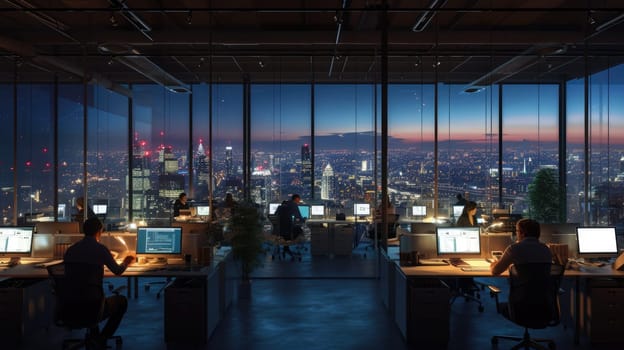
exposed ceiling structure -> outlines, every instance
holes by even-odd
[[[124,84],[155,81],[176,92],[186,92],[190,84],[201,82],[238,82],[248,79],[252,82],[377,82],[381,80],[384,57],[388,57],[387,76],[389,82],[445,82],[466,84],[467,91],[478,91],[480,86],[498,82],[558,82],[580,77],[624,61],[624,7],[620,0],[587,1],[583,0],[367,0],[244,0],[240,1],[138,0],[0,0],[0,81],[48,81],[55,78],[61,81],[79,81],[84,78],[124,93]]]

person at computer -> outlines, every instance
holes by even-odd
[[[473,227],[478,225],[476,217],[477,207],[477,203],[473,201],[468,201],[464,206],[462,213],[456,222],[456,226],[461,227]]]
[[[190,209],[190,206],[187,201],[187,194],[183,192],[181,194],[180,192],[178,199],[174,202],[173,209],[173,216],[175,217],[180,216],[180,210],[183,209]]]
[[[543,243],[539,241],[540,233],[540,225],[537,221],[530,219],[520,219],[516,224],[516,229],[517,241],[506,248],[503,254],[498,260],[491,263],[490,268],[493,275],[499,275],[508,269],[510,265],[514,264],[533,263],[552,263],[552,255],[550,249]]]
[[[238,204],[233,198],[233,196],[231,193],[227,193],[224,200],[219,209],[219,213],[218,216],[220,220],[229,220],[232,216]]]
[[[279,218],[280,236],[288,240],[296,239],[299,233],[300,224],[304,222],[304,220],[299,209],[299,204],[301,201],[301,197],[297,194],[293,194],[290,200],[283,202],[276,211],[276,214]],[[284,253],[286,254],[293,255],[288,246],[284,246]]]
[[[75,207],[76,205],[77,212],[74,216],[74,221],[79,221],[81,222],[85,220],[85,204],[84,197],[78,197],[76,200]],[[90,206],[86,206],[87,212],[87,219],[93,218],[97,218],[96,214],[95,213]]]
[[[104,296],[103,286],[104,265],[115,275],[120,275],[136,260],[133,255],[126,256],[120,265],[115,261],[109,249],[99,242],[104,229],[102,222],[96,217],[85,220],[83,227],[85,237],[68,248],[64,256],[65,270],[65,275],[67,279],[75,282],[77,286],[91,285],[96,287],[85,292],[76,291],[76,299],[81,298],[86,302],[93,300],[101,300]],[[106,340],[114,334],[120,323],[127,309],[127,298],[121,295],[114,295],[105,298],[101,321],[109,319],[100,332],[94,328],[91,333],[94,340],[101,345],[105,345]]]
[[[468,202],[468,200],[460,193],[459,192],[456,196],[457,200],[455,204],[456,205],[463,205],[465,206]]]

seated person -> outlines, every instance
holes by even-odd
[[[468,201],[464,206],[461,216],[457,220],[456,226],[461,227],[474,227],[478,225],[476,218],[477,207],[477,203],[473,201]]]
[[[81,222],[85,220],[85,206],[84,197],[78,197],[75,204],[77,211],[73,216],[73,221],[77,221]],[[97,217],[96,215],[90,206],[86,207],[87,211],[87,217],[86,219]]]
[[[283,202],[276,211],[276,215],[279,218],[280,236],[287,240],[293,240],[301,233],[302,233],[300,224],[304,221],[299,209],[299,204],[301,200],[300,196],[297,194],[293,194],[290,200]],[[292,256],[293,255],[288,246],[284,246],[284,252]]]
[[[180,216],[180,209],[190,209],[190,206],[187,201],[187,197],[186,193],[183,192],[179,194],[179,198],[174,202],[173,209],[173,216],[175,217]]]
[[[80,299],[87,303],[94,300],[101,300],[104,296],[103,286],[104,264],[114,275],[121,275],[136,258],[128,254],[121,264],[117,264],[108,248],[99,242],[101,235],[104,230],[103,225],[98,218],[90,218],[83,223],[84,238],[68,248],[64,256],[66,278],[72,281],[72,285],[76,291],[76,307],[80,306]],[[98,344],[105,345],[107,339],[114,335],[127,309],[127,298],[121,295],[115,295],[105,298],[103,314],[100,320],[109,319],[100,334],[99,329],[92,329],[90,334]]]
[[[517,241],[506,248],[500,259],[491,263],[490,269],[493,275],[499,275],[508,269],[510,265],[514,264],[535,263],[552,263],[552,254],[549,248],[543,243],[539,241],[540,233],[540,225],[537,221],[530,219],[520,219],[516,224],[516,229]]]

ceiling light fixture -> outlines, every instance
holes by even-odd
[[[428,6],[429,10],[424,11],[416,21],[411,30],[414,32],[421,32],[425,30],[429,25],[431,21],[437,12],[435,11],[440,8],[446,4],[447,0],[432,0]]]
[[[186,23],[189,25],[193,24],[192,23],[192,11],[188,11],[187,17],[186,19]]]

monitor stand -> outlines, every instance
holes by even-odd
[[[0,261],[0,265],[9,266],[15,266],[21,264],[21,258],[19,257],[10,257],[10,259],[6,261]]]

